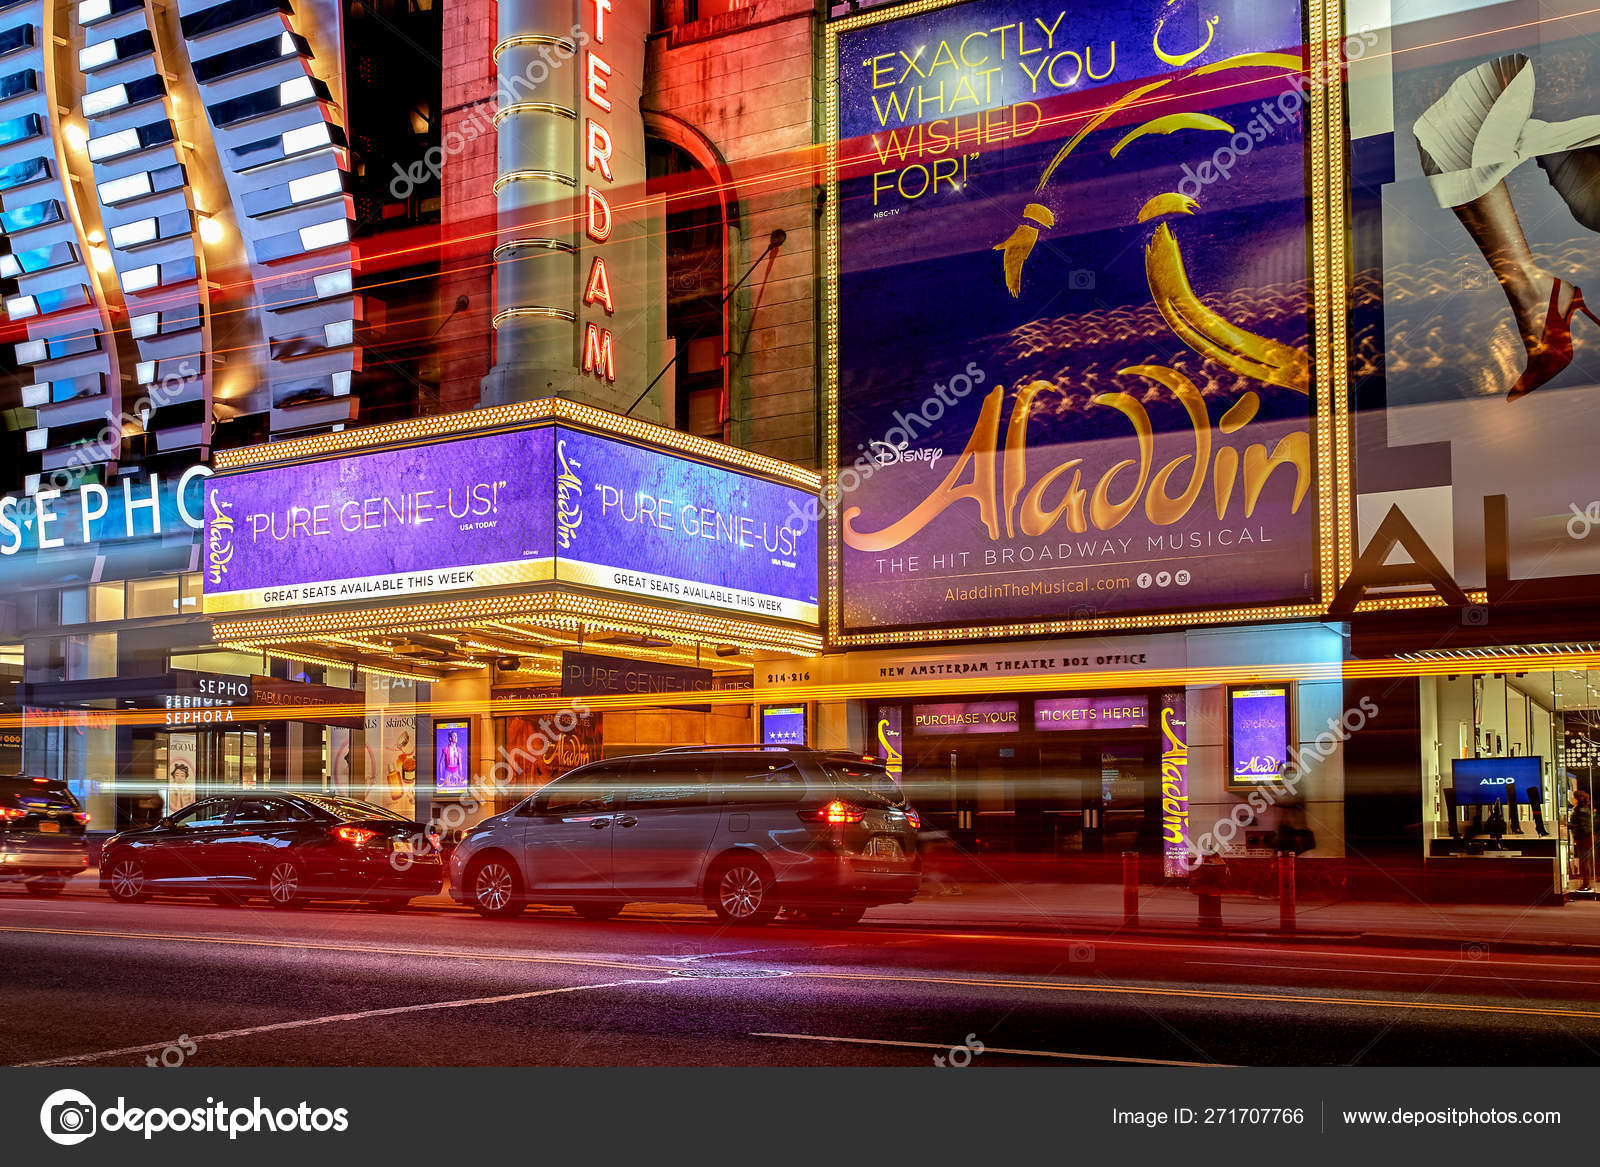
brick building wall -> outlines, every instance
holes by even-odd
[[[496,147],[493,121],[496,69],[493,57],[497,20],[497,0],[450,0],[444,14],[441,149],[442,240],[439,321],[449,316],[460,296],[467,296],[470,304],[446,323],[438,339],[440,357],[439,408],[446,413],[478,406],[481,382],[494,361],[492,252],[494,244]]]
[[[774,227],[787,233],[782,249],[760,265],[735,298],[730,330],[732,443],[807,466],[818,462],[818,366],[816,298],[820,268],[820,237],[816,180],[807,168],[818,122],[814,64],[819,22],[816,0],[762,0],[687,24],[672,23],[682,6],[663,2],[663,29],[652,38],[646,72],[644,110],[670,116],[695,128],[730,170],[737,188],[739,223],[730,241],[730,280],[737,280],[764,249]]]

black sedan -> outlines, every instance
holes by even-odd
[[[206,797],[149,827],[121,832],[106,841],[101,855],[100,884],[114,899],[126,903],[146,901],[155,895],[205,895],[226,906],[260,895],[279,908],[299,907],[311,899],[361,899],[386,909],[402,907],[415,897],[440,891],[443,865],[420,824],[379,807],[344,797],[316,794],[248,795]]]

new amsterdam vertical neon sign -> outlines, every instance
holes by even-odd
[[[590,177],[586,183],[585,233],[594,244],[603,244],[610,238],[613,227],[612,209],[604,188],[595,184],[597,179],[612,183],[613,140],[605,124],[597,119],[595,110],[608,115],[614,106],[607,94],[612,67],[602,54],[607,34],[606,18],[612,7],[612,0],[590,0],[594,22],[585,59],[585,165]],[[616,377],[613,330],[590,320],[584,326],[582,371],[615,383]],[[582,299],[586,306],[600,305],[608,317],[614,314],[614,303],[604,256],[598,253],[593,256]]]

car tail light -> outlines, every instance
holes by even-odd
[[[87,825],[91,820],[91,814],[86,812],[75,812],[73,817],[82,825]]]
[[[865,812],[860,808],[836,798],[816,810],[799,813],[804,820],[832,825],[843,825],[861,822],[865,816]]]
[[[355,846],[361,846],[377,836],[378,832],[369,829],[346,825],[335,828],[331,833],[336,837]]]
[[[907,804],[904,810],[905,817],[909,825],[914,829],[919,830],[922,826],[920,815],[914,808]]]
[[[18,820],[26,816],[29,812],[25,809],[12,807],[0,807],[0,821]]]

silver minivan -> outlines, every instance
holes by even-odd
[[[870,906],[913,900],[919,887],[918,816],[879,762],[856,755],[783,747],[688,747],[588,764],[546,785],[512,809],[476,824],[450,859],[450,895],[487,916],[514,916],[529,902],[569,904],[589,919],[608,919],[634,901],[705,903],[728,923],[766,923],[785,907],[818,921],[854,924]]]

